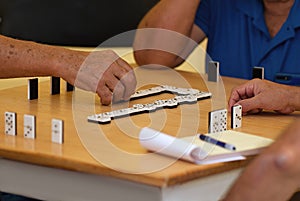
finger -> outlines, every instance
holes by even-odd
[[[132,67],[124,60],[120,58],[116,60],[116,63],[120,66],[127,70],[127,72],[131,71],[132,69]]]
[[[103,83],[101,86],[102,87],[98,87],[96,92],[100,98],[101,102],[101,104],[105,105],[109,105],[111,103],[112,99],[112,93],[108,87]]]
[[[124,92],[123,94],[123,98],[124,100],[128,100],[133,93],[135,92],[136,86],[136,79],[135,74],[133,70],[129,64],[123,60],[122,59],[118,59],[116,63],[118,68],[115,67],[113,70],[113,74],[120,80],[123,85]]]
[[[233,89],[230,97],[228,103],[228,107],[230,108],[235,105],[240,101],[244,99],[249,98],[243,94],[246,94],[244,85],[242,85]]]
[[[111,65],[104,74],[105,82],[106,84],[113,93],[114,91],[114,102],[124,100],[128,100],[133,93],[135,92],[136,84],[136,78],[134,73],[131,67],[126,62],[121,59],[118,59],[117,61],[112,64]],[[119,85],[118,87],[116,88],[117,85]],[[120,85],[119,84],[121,81]]]
[[[104,82],[104,84],[108,87],[111,92],[114,92],[114,90],[119,81],[117,77],[115,77],[112,73],[108,72],[105,72],[103,77],[102,82]]]
[[[122,77],[120,81],[121,81],[122,85],[124,86],[124,90],[123,99],[125,100],[129,100],[132,94],[134,94],[134,93],[136,89],[136,85],[137,83],[134,71],[132,70],[130,71],[126,74],[126,75]]]
[[[104,73],[104,79],[103,81],[107,87],[111,92],[113,94],[112,97],[112,102],[118,102],[124,100],[124,94],[125,88],[122,83],[119,79],[119,78],[115,76],[112,72],[112,70],[108,70],[108,71]],[[112,66],[111,68],[113,68]]]
[[[124,100],[123,97],[124,91],[124,87],[122,83],[118,80],[118,82],[115,87],[113,91],[113,99],[112,101],[114,102],[118,102]]]
[[[106,72],[104,77],[106,78],[102,81],[102,82],[106,83],[104,84],[111,93],[112,95],[112,100],[113,102],[117,102],[123,100],[124,88],[123,84],[122,84],[118,78],[111,73],[110,72]]]
[[[228,104],[228,108],[230,108],[236,104],[236,103],[242,99],[240,97],[236,90],[233,90],[229,99]]]
[[[228,103],[230,109],[233,105],[234,105],[239,101],[241,100],[250,98],[255,96],[254,88],[254,84],[252,83],[256,82],[252,80],[240,86],[236,87],[233,89]]]
[[[119,59],[117,60],[111,65],[112,69],[111,67],[112,72],[119,80],[124,76],[130,71],[133,69],[123,60]]]
[[[253,86],[249,84],[244,84],[246,85],[241,86],[243,87],[237,88],[237,92],[239,95],[241,99],[246,99],[250,98],[254,96],[254,88]]]
[[[262,109],[255,109],[251,110],[244,114],[258,114],[262,112],[264,110]]]
[[[127,72],[115,62],[110,66],[110,67],[104,74],[103,79],[105,83],[105,84],[110,90],[113,94],[113,102],[117,102],[123,100],[124,100],[124,98],[125,88],[120,80],[119,76],[125,72]]]

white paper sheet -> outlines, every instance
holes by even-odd
[[[156,153],[161,154],[195,163],[196,164],[210,164],[215,163],[242,160],[246,157],[242,155],[246,151],[239,152],[224,150],[223,155],[218,152],[223,149],[210,144],[204,145],[199,146],[194,143],[196,136],[192,137],[182,138],[177,138],[158,131],[147,127],[144,127],[140,132],[139,140],[142,146],[148,150],[152,151]],[[250,153],[248,150],[248,154],[256,154],[262,149],[253,149]],[[205,142],[199,140],[200,144]],[[215,155],[211,153],[218,153]]]
[[[200,160],[206,157],[208,153],[201,151],[200,147],[198,147],[195,145],[187,141],[168,135],[165,134],[153,129],[146,127],[140,131],[140,134],[139,139],[142,146],[148,150],[161,154],[177,158],[180,158],[191,162],[195,162],[197,161],[196,157]],[[198,156],[194,156],[193,157],[192,152],[197,152]]]

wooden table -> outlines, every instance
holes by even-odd
[[[196,104],[182,105],[172,109],[164,109],[151,113],[145,113],[115,120],[108,124],[100,125],[91,123],[86,121],[87,115],[91,115],[90,110],[98,113],[112,110],[111,106],[100,106],[99,98],[92,94],[76,89],[75,92],[65,92],[65,81],[61,81],[61,95],[50,95],[50,84],[47,80],[39,83],[39,100],[27,100],[27,85],[0,90],[0,113],[7,111],[13,111],[17,113],[18,128],[18,136],[8,136],[4,134],[4,123],[0,123],[0,190],[29,196],[45,200],[62,200],[67,201],[86,200],[127,201],[141,200],[148,201],[217,200],[225,193],[229,186],[236,178],[244,166],[248,164],[251,159],[240,161],[207,165],[197,165],[148,152],[140,146],[137,136],[141,127],[148,126],[160,130],[171,135],[182,136],[192,135],[196,132],[206,133],[208,128],[208,112],[212,110],[227,106],[227,100],[232,87],[241,84],[244,80],[223,77],[221,83],[205,83],[199,74],[189,72],[166,70],[152,71],[148,69],[137,68],[136,71],[139,87],[149,84],[167,84],[182,87],[192,87],[205,91],[209,90],[213,92],[213,98],[200,101]],[[243,127],[236,130],[275,139],[299,114],[281,115],[271,112],[266,112],[259,115],[249,115],[243,117]],[[64,120],[65,128],[65,141],[63,145],[51,143],[51,118],[58,118]],[[37,130],[37,138],[33,140],[23,138],[23,114],[32,114],[36,116]],[[128,104],[147,103],[174,96],[171,94],[162,94],[132,101]],[[0,122],[4,122],[4,115],[0,115]],[[120,105],[113,105],[113,108],[125,107]],[[92,133],[94,129],[98,130],[99,134]],[[230,125],[230,117],[227,124]]]

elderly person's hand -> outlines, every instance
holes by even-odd
[[[244,84],[233,89],[228,104],[229,109],[234,105],[238,104],[242,105],[243,110],[243,114],[250,113],[257,113],[263,110],[263,109],[268,110],[273,110],[280,113],[284,114],[288,114],[293,112],[298,109],[298,105],[300,104],[298,97],[300,92],[298,87],[283,85],[272,82],[265,80],[258,79],[254,79],[249,81]]]
[[[114,51],[108,50],[104,50],[102,51],[96,51],[89,53],[76,51],[74,55],[74,59],[66,62],[72,64],[68,67],[68,71],[61,71],[63,72],[60,76],[66,80],[70,80],[70,83],[74,83],[75,86],[79,88],[97,93],[101,99],[101,104],[107,105],[113,102],[128,100],[135,91],[136,83],[136,79],[133,70],[129,64],[118,56]]]

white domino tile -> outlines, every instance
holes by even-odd
[[[242,126],[242,106],[240,105],[234,105],[236,106],[232,106],[231,111],[231,128],[233,129],[238,128]]]
[[[63,124],[63,120],[57,119],[52,119],[51,126],[51,138],[52,142],[60,144],[63,144],[64,140],[64,133],[63,128],[64,128]]]
[[[34,115],[32,115],[24,114],[24,138],[26,138],[35,139],[36,135],[36,120]]]
[[[14,136],[17,135],[17,116],[15,112],[5,112],[4,116],[5,122],[5,134]]]
[[[209,112],[209,125],[208,132],[211,133],[221,132],[227,130],[227,109],[219,109],[221,110],[216,110]]]

